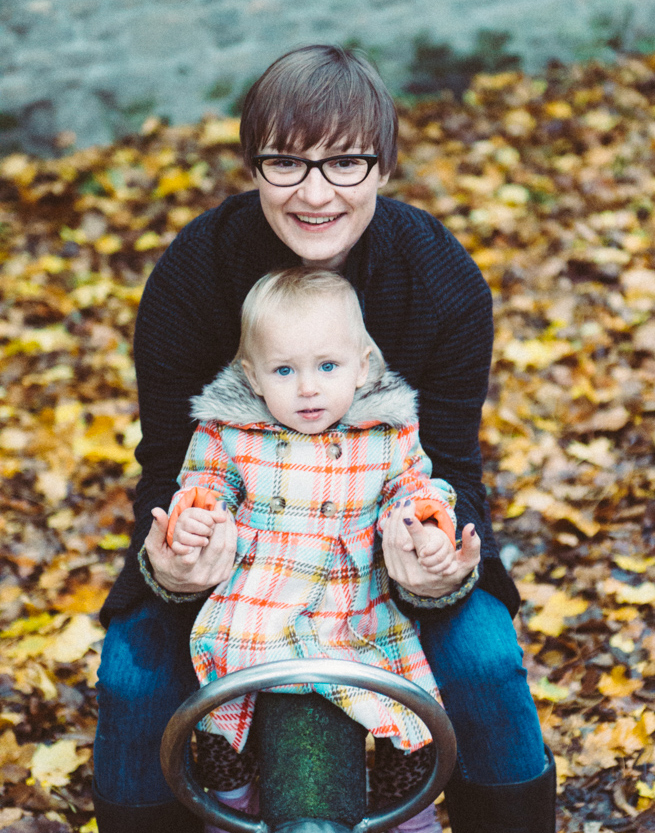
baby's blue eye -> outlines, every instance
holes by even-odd
[[[293,372],[291,368],[288,366],[282,366],[278,368],[276,368],[275,373],[280,376],[285,377],[289,375]]]
[[[336,364],[335,362],[327,361],[328,362],[324,362],[320,365],[320,369],[324,372],[330,372],[335,369],[337,365]]]

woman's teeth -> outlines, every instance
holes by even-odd
[[[300,221],[311,224],[323,224],[335,220],[340,215],[324,216],[319,217],[313,216],[309,216],[297,214],[296,216]]]

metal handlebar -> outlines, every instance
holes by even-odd
[[[271,828],[266,822],[227,807],[205,791],[194,779],[191,770],[189,743],[191,732],[200,719],[220,705],[248,693],[290,684],[317,683],[348,685],[388,696],[410,709],[424,722],[432,736],[436,752],[435,765],[425,782],[404,801],[363,818],[353,829],[353,833],[380,833],[411,818],[436,799],[447,783],[455,763],[456,743],[453,728],[445,712],[433,698],[417,685],[400,676],[384,670],[351,661],[326,659],[297,659],[264,664],[230,674],[202,688],[189,697],[172,716],[163,736],[160,753],[162,768],[167,781],[177,798],[205,821],[233,833],[271,833]]]

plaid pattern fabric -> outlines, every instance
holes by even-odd
[[[238,533],[236,567],[230,579],[213,592],[198,616],[191,635],[192,659],[202,685],[239,669],[266,662],[291,658],[324,657],[354,660],[401,674],[437,697],[436,686],[412,623],[391,602],[389,579],[375,538],[395,501],[409,497],[439,500],[452,514],[453,490],[443,481],[430,481],[431,464],[421,448],[416,424],[397,429],[381,424],[364,429],[345,426],[317,435],[300,434],[276,425],[257,424],[243,427],[210,421],[201,423],[194,434],[180,478],[181,491],[174,497],[173,506],[183,491],[196,485],[214,490],[235,511]],[[425,727],[411,712],[387,698],[350,687],[318,685],[284,687],[295,692],[315,690],[336,704],[378,737],[390,737],[396,747],[413,752],[431,739]],[[216,709],[200,727],[224,735],[239,752],[244,746],[253,714],[255,695],[248,695]]]

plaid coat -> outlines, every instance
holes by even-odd
[[[409,497],[434,501],[453,519],[454,492],[446,482],[429,480],[431,465],[419,443],[414,390],[389,370],[378,383],[362,387],[341,423],[321,434],[300,434],[275,423],[261,398],[254,394],[238,365],[225,369],[194,401],[193,414],[200,422],[189,447],[172,507],[193,487],[209,488],[234,511],[239,539],[233,576],[215,589],[199,613],[191,635],[192,660],[202,685],[237,670],[266,662],[291,658],[328,657],[357,661],[401,674],[437,697],[436,686],[413,625],[391,601],[389,580],[376,536],[395,501]],[[431,739],[425,727],[411,712],[386,697],[345,686],[315,684],[285,687],[294,692],[318,691],[378,737],[389,737],[398,748],[413,752]],[[201,728],[224,735],[238,752],[245,746],[256,695],[251,694],[224,705],[205,718]]]

